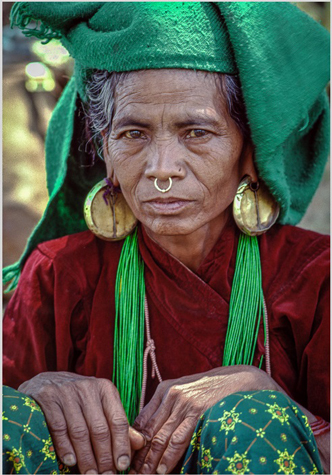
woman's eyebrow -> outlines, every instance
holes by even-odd
[[[215,127],[219,127],[223,124],[220,120],[214,119],[210,117],[205,117],[198,116],[181,121],[177,121],[175,124],[176,127],[181,128],[189,126],[206,126],[206,125]]]
[[[125,117],[123,118],[118,120],[114,120],[113,124],[113,128],[121,128],[125,127],[130,126],[145,128],[149,128],[150,124],[143,122],[138,119],[129,117]]]

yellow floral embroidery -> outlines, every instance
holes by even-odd
[[[282,433],[280,436],[280,437],[283,442],[287,442],[287,437],[285,433]]]
[[[58,462],[58,464],[59,470],[61,474],[65,474],[70,473],[70,469],[67,466],[60,462]],[[181,473],[183,473],[183,469],[181,469]]]
[[[266,457],[262,456],[259,458],[259,460],[260,464],[264,465],[268,462],[267,461]]]
[[[279,465],[278,473],[280,472],[286,474],[286,475],[295,473],[294,470],[296,466],[293,460],[294,459],[294,455],[290,455],[286,449],[284,452],[282,452],[278,450],[279,458],[274,461]]]
[[[313,475],[314,474],[315,474],[319,473],[317,468],[314,464],[314,466],[313,470],[309,472],[309,473]]]
[[[250,471],[248,467],[250,461],[251,460],[247,458],[247,452],[242,453],[244,454],[238,454],[235,450],[234,457],[226,457],[227,461],[230,462],[229,465],[226,470],[232,473],[233,474],[239,474],[249,473]]]
[[[9,434],[4,434],[3,437],[3,439],[7,441],[11,440],[11,438]]]
[[[270,393],[269,398],[274,399],[278,398],[277,397],[275,394],[271,394]]]
[[[22,397],[22,398],[24,401],[24,406],[26,406],[30,407],[31,411],[32,412],[37,411],[42,412],[41,409],[36,402],[32,399],[28,397]]]
[[[262,428],[257,430],[256,431],[256,436],[259,437],[264,438],[265,436],[265,430],[264,432]]]
[[[194,433],[191,440],[190,444],[192,445],[192,452],[196,451],[194,450],[199,450],[200,446],[201,437],[202,427],[200,427],[197,432],[198,433],[194,432]]]
[[[18,409],[18,406],[16,405],[11,405],[10,408],[10,410],[15,411],[19,410]]]
[[[23,431],[27,433],[29,433],[31,430],[31,426],[30,428],[29,424],[24,424],[23,427]]]
[[[206,468],[208,470],[213,467],[211,462],[213,459],[212,455],[211,457],[210,449],[205,449],[203,445],[202,447],[201,464],[202,468]]]
[[[55,460],[56,458],[55,450],[50,435],[49,438],[47,440],[43,439],[44,445],[44,447],[39,451],[45,454],[44,460],[48,459],[46,458],[52,458],[50,459]]]
[[[236,413],[234,408],[230,411],[224,411],[224,413],[222,417],[217,420],[221,422],[221,425],[219,431],[225,431],[227,436],[229,431],[233,431],[237,423],[242,422],[240,419],[240,413]]]
[[[217,440],[216,436],[213,436],[211,440],[213,445],[216,445],[217,441]]]
[[[18,450],[15,448],[14,447],[12,451],[8,451],[5,453],[9,454],[9,456],[8,460],[12,462],[14,466],[15,473],[19,473],[22,467],[25,467],[24,458],[24,456],[21,451],[21,448]]]
[[[309,428],[310,428],[310,425],[308,421],[307,416],[303,414],[302,417],[303,420],[306,427]]]
[[[289,420],[289,416],[286,412],[286,408],[281,407],[276,403],[272,404],[274,405],[267,404],[268,408],[265,412],[269,412],[272,416],[272,419],[278,419],[282,426],[285,422],[288,426],[289,425],[288,418]]]

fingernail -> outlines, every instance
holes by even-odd
[[[72,466],[76,464],[76,459],[74,455],[72,454],[68,454],[63,457],[63,463],[68,466]]]
[[[130,463],[130,460],[128,456],[124,455],[118,458],[117,465],[119,470],[126,470],[128,467]]]
[[[165,464],[160,464],[162,465],[159,465],[157,469],[157,473],[163,475],[167,473],[167,468]]]
[[[91,469],[86,472],[84,473],[89,474],[98,474],[98,472],[96,470],[92,469]]]

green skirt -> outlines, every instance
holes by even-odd
[[[293,401],[279,392],[267,390],[235,393],[225,398],[204,413],[198,423],[186,454],[184,464],[181,473],[238,474],[250,473],[255,474],[307,474],[324,473],[320,460],[314,436],[309,425],[307,418]]]
[[[283,474],[304,473],[308,474],[323,473],[315,440],[306,417],[293,401],[278,392],[270,391],[258,391],[232,394],[219,402],[201,416],[192,438],[181,473],[236,474],[252,473],[257,474],[270,473]],[[3,387],[3,474],[17,473],[24,474],[49,474],[70,473],[70,469],[57,460],[52,440],[42,410],[33,399],[8,387]],[[73,467],[72,472],[77,474],[77,468]]]

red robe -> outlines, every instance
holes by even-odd
[[[3,323],[4,345],[4,383],[15,388],[24,381],[43,371],[68,371],[86,375],[112,379],[114,318],[115,309],[114,294],[116,274],[122,243],[102,241],[87,231],[40,244],[32,254],[24,267],[19,285],[7,308]],[[294,399],[314,414],[329,419],[329,237],[295,227],[276,225],[259,239],[262,266],[263,286],[269,321],[272,378]],[[212,369],[221,365],[228,318],[228,310],[237,248],[238,232],[233,224],[229,223],[216,244],[195,274],[153,242],[141,227],[139,233],[140,251],[145,263],[145,279],[152,337],[155,341],[157,362],[163,379],[175,378]],[[254,362],[255,366],[264,352],[263,332],[261,328]],[[148,383],[147,400],[151,398],[158,383],[149,376]]]

